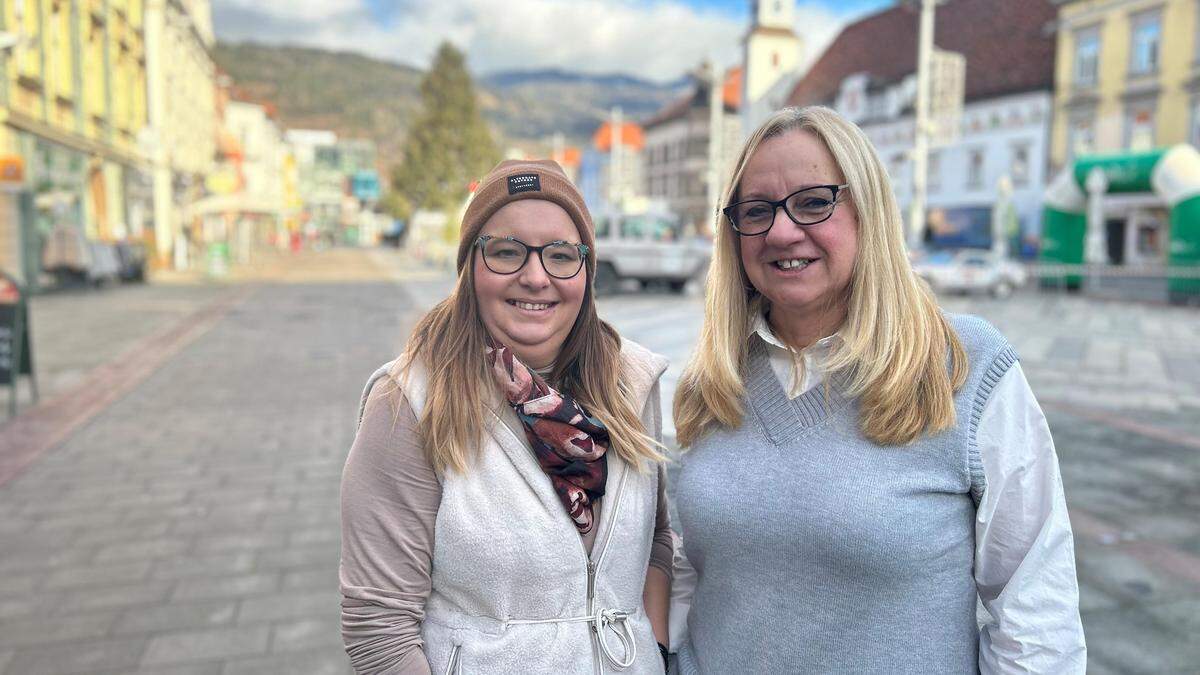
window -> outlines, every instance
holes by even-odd
[[[1068,141],[1068,161],[1079,156],[1093,153],[1095,144],[1094,121],[1093,116],[1089,114],[1074,117],[1070,123]]]
[[[906,160],[906,153],[896,153],[893,154],[889,163],[889,170],[890,176],[894,182],[898,181],[904,167]]]
[[[1019,187],[1028,185],[1031,177],[1030,146],[1027,142],[1012,146],[1011,150],[1010,175],[1014,187]]]
[[[1126,113],[1125,128],[1125,148],[1136,151],[1153,149],[1155,143],[1154,104],[1141,102],[1130,105]]]
[[[1075,37],[1074,81],[1077,86],[1095,86],[1097,82],[1100,50],[1100,36],[1098,26],[1088,29],[1077,31]]]
[[[929,153],[928,157],[927,172],[927,188],[929,192],[935,192],[939,190],[941,186],[941,156],[940,152],[935,151]]]
[[[968,151],[968,162],[967,189],[981,189],[984,185],[984,152],[982,148],[975,148]]]
[[[1161,38],[1161,18],[1159,13],[1155,11],[1136,15],[1132,21],[1132,38],[1130,72],[1135,75],[1141,75],[1157,72],[1159,65],[1159,57]]]

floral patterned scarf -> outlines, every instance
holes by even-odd
[[[606,452],[609,446],[609,433],[601,421],[588,415],[571,396],[560,393],[548,385],[543,378],[520,361],[508,347],[489,338],[486,349],[488,362],[502,391],[523,425],[528,440],[541,467],[548,475],[560,500],[580,533],[588,533],[593,527],[593,502],[604,494],[607,472]]]

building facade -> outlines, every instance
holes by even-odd
[[[205,179],[214,170],[217,152],[217,75],[211,52],[214,41],[209,0],[144,0],[148,107],[149,123],[145,146],[152,164],[154,215],[154,259],[159,266],[186,266],[200,223],[186,217],[191,205],[206,196]]]
[[[1055,73],[1055,117],[1051,161],[1057,169],[1081,155],[1146,150],[1182,143],[1200,145],[1200,4],[1191,0],[1058,0],[1057,63]]]
[[[702,68],[690,93],[662,109],[643,125],[645,136],[644,162],[645,170],[645,194],[648,199],[665,204],[669,210],[682,219],[685,234],[711,234],[715,216],[716,200],[732,169],[742,138],[742,123],[739,115],[742,87],[742,69],[734,67],[724,75],[720,91],[713,93],[711,73]]]
[[[0,206],[9,214],[0,223],[0,268],[36,288],[56,259],[42,260],[47,240],[68,241],[86,259],[88,241],[111,242],[144,237],[150,222],[149,168],[140,142],[147,115],[143,0],[8,0],[0,4],[0,33],[9,39],[0,53],[0,156],[24,165],[24,177]]]
[[[1026,241],[1036,239],[1041,225],[1043,192],[1047,181],[1053,104],[1055,38],[1045,30],[1057,13],[1050,0],[956,0],[937,8],[935,42],[937,48],[964,56],[966,65],[963,108],[954,131],[935,141],[929,156],[927,179],[927,236],[944,245],[989,245],[991,236],[991,213],[998,200],[1010,198],[1018,216],[1019,233]],[[914,125],[918,8],[899,4],[847,25],[796,85],[788,101],[792,105],[827,104],[858,124],[872,141],[892,179],[904,215],[912,199],[912,150],[915,144]]]

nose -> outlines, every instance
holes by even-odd
[[[781,205],[775,212],[772,226],[764,236],[765,242],[769,247],[778,248],[784,248],[796,242],[801,241],[807,238],[807,231],[802,227],[798,225],[785,213],[784,209]]]
[[[547,287],[550,283],[550,279],[540,258],[541,252],[530,251],[530,255],[525,264],[520,271],[518,275],[518,281],[524,286],[531,289],[541,289]]]

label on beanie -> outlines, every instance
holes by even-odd
[[[516,174],[508,177],[508,191],[509,195],[513,195],[525,192],[534,191],[541,191],[540,182],[540,177],[536,174]]]

